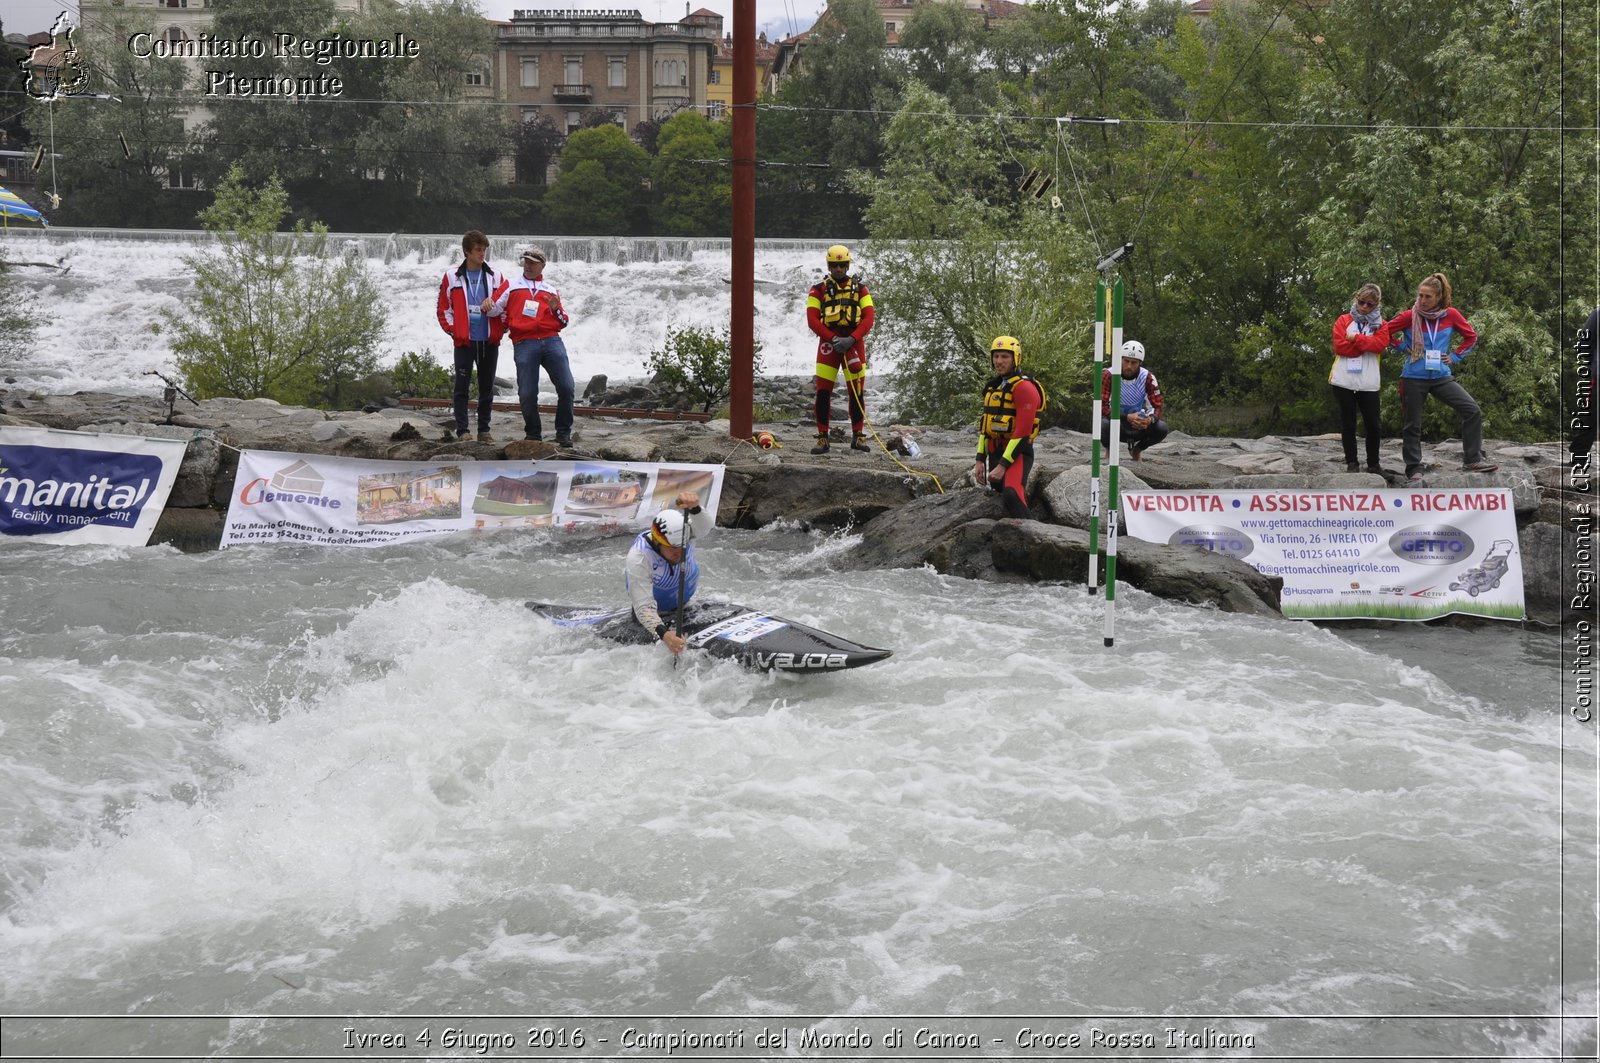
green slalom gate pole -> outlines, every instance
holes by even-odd
[[[1092,597],[1098,587],[1101,450],[1100,438],[1102,421],[1100,396],[1106,352],[1105,345],[1109,339],[1110,291],[1102,278],[1096,288],[1093,364],[1091,392],[1091,442],[1092,453],[1090,491],[1087,590]]]
[[[1114,643],[1115,611],[1115,584],[1119,511],[1119,495],[1118,491],[1121,407],[1120,351],[1123,340],[1124,287],[1121,279],[1117,278],[1112,283],[1107,302],[1110,308],[1108,349],[1112,358],[1112,374],[1109,409],[1109,467],[1106,515],[1106,588],[1104,630],[1104,646],[1111,647]],[[1098,476],[1094,479],[1098,488]]]

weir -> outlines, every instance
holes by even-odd
[[[704,252],[731,254],[731,239],[708,237],[614,237],[560,236],[490,232],[492,262],[510,263],[513,249],[531,244],[544,248],[552,262],[577,262],[624,265],[632,262],[651,263],[687,261]],[[328,258],[358,250],[364,257],[381,258],[386,264],[401,259],[430,260],[459,253],[461,234],[359,233],[329,232],[323,254]],[[13,228],[7,235],[8,240],[45,244],[75,240],[205,244],[218,242],[215,234],[201,230],[86,228],[54,226],[41,230]],[[757,239],[757,251],[803,254],[815,252],[827,242],[815,239]]]

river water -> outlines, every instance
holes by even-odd
[[[1102,647],[1102,603],[1074,587],[973,583],[921,570],[845,573],[833,567],[855,540],[782,526],[716,533],[703,544],[703,590],[896,651],[881,665],[829,676],[756,675],[702,659],[674,669],[661,647],[621,647],[541,624],[523,600],[620,603],[623,539],[538,531],[467,534],[371,551],[249,546],[211,554],[6,542],[0,560],[0,1028],[5,1056],[159,1054],[180,1058],[666,1056],[646,1039],[684,1030],[742,1044],[677,1054],[771,1057],[1051,1055],[1066,1058],[1571,1058],[1595,1054],[1595,733],[1568,713],[1560,639],[1514,626],[1339,628],[1221,615],[1121,591],[1115,648]],[[34,379],[101,387],[137,381],[143,357],[130,344],[109,367],[36,366]]]

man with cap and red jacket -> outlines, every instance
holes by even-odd
[[[542,440],[542,425],[538,404],[538,381],[541,365],[557,391],[556,444],[565,447],[572,444],[575,386],[565,345],[559,333],[569,322],[558,291],[542,278],[547,256],[540,248],[530,248],[521,255],[522,276],[513,281],[497,299],[493,312],[506,320],[513,346],[519,401],[524,422],[526,440]]]
[[[454,344],[454,423],[458,440],[468,436],[468,399],[474,367],[478,375],[478,441],[491,442],[490,426],[499,343],[505,330],[505,317],[493,314],[495,302],[508,285],[504,277],[485,262],[488,240],[480,230],[469,230],[463,237],[464,262],[443,275],[438,294],[437,313],[439,324]]]

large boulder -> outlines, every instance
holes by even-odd
[[[1223,611],[1269,616],[1280,615],[1281,578],[1265,576],[1243,561],[1193,547],[1177,547],[1120,537],[1116,567],[1116,580],[1168,600],[1215,607]],[[1031,579],[1083,584],[1088,580],[1088,534],[1080,529],[1007,519],[995,522],[991,534],[991,558],[997,573],[1018,575]]]
[[[861,543],[838,562],[841,566],[854,569],[932,565],[937,571],[966,578],[996,581],[1030,580],[1084,584],[1088,573],[1088,536],[1084,530],[1027,520],[1005,518],[998,495],[989,491],[968,490],[918,499],[873,519],[861,531]],[[1265,576],[1240,560],[1195,548],[1146,543],[1124,537],[1119,540],[1118,580],[1161,597],[1193,604],[1209,604],[1224,611],[1279,616],[1282,579]]]
[[[802,476],[784,468],[750,467],[740,471],[746,485],[738,504],[739,515],[728,522],[744,527],[761,527],[781,519],[795,521],[810,527],[833,528],[866,523],[884,512],[896,508],[934,490],[930,480],[908,474],[839,465],[807,468]]]
[[[1543,522],[1534,522],[1521,529],[1518,536],[1523,574],[1524,601],[1529,619],[1537,623],[1554,626],[1593,616],[1595,607],[1595,566],[1593,550],[1593,520],[1586,524],[1575,523],[1564,526]]]
[[[1055,522],[1074,528],[1087,529],[1089,524],[1091,465],[1079,465],[1068,469],[1051,479],[1043,492],[1043,497]],[[1152,489],[1140,476],[1125,464],[1118,469],[1118,483],[1119,495],[1131,491],[1146,491]],[[1101,515],[1103,528],[1108,494],[1108,469],[1102,465],[1101,486]]]
[[[976,521],[997,519],[1005,515],[998,493],[970,488],[921,498],[881,513],[861,527],[861,543],[841,558],[841,566],[853,569],[916,567],[930,562],[934,550],[957,533],[962,527]]]
[[[78,431],[187,441],[187,447],[171,492],[165,504],[170,508],[204,507],[210,505],[216,488],[222,462],[223,447],[212,432],[172,425],[131,422],[99,422],[80,425]]]

